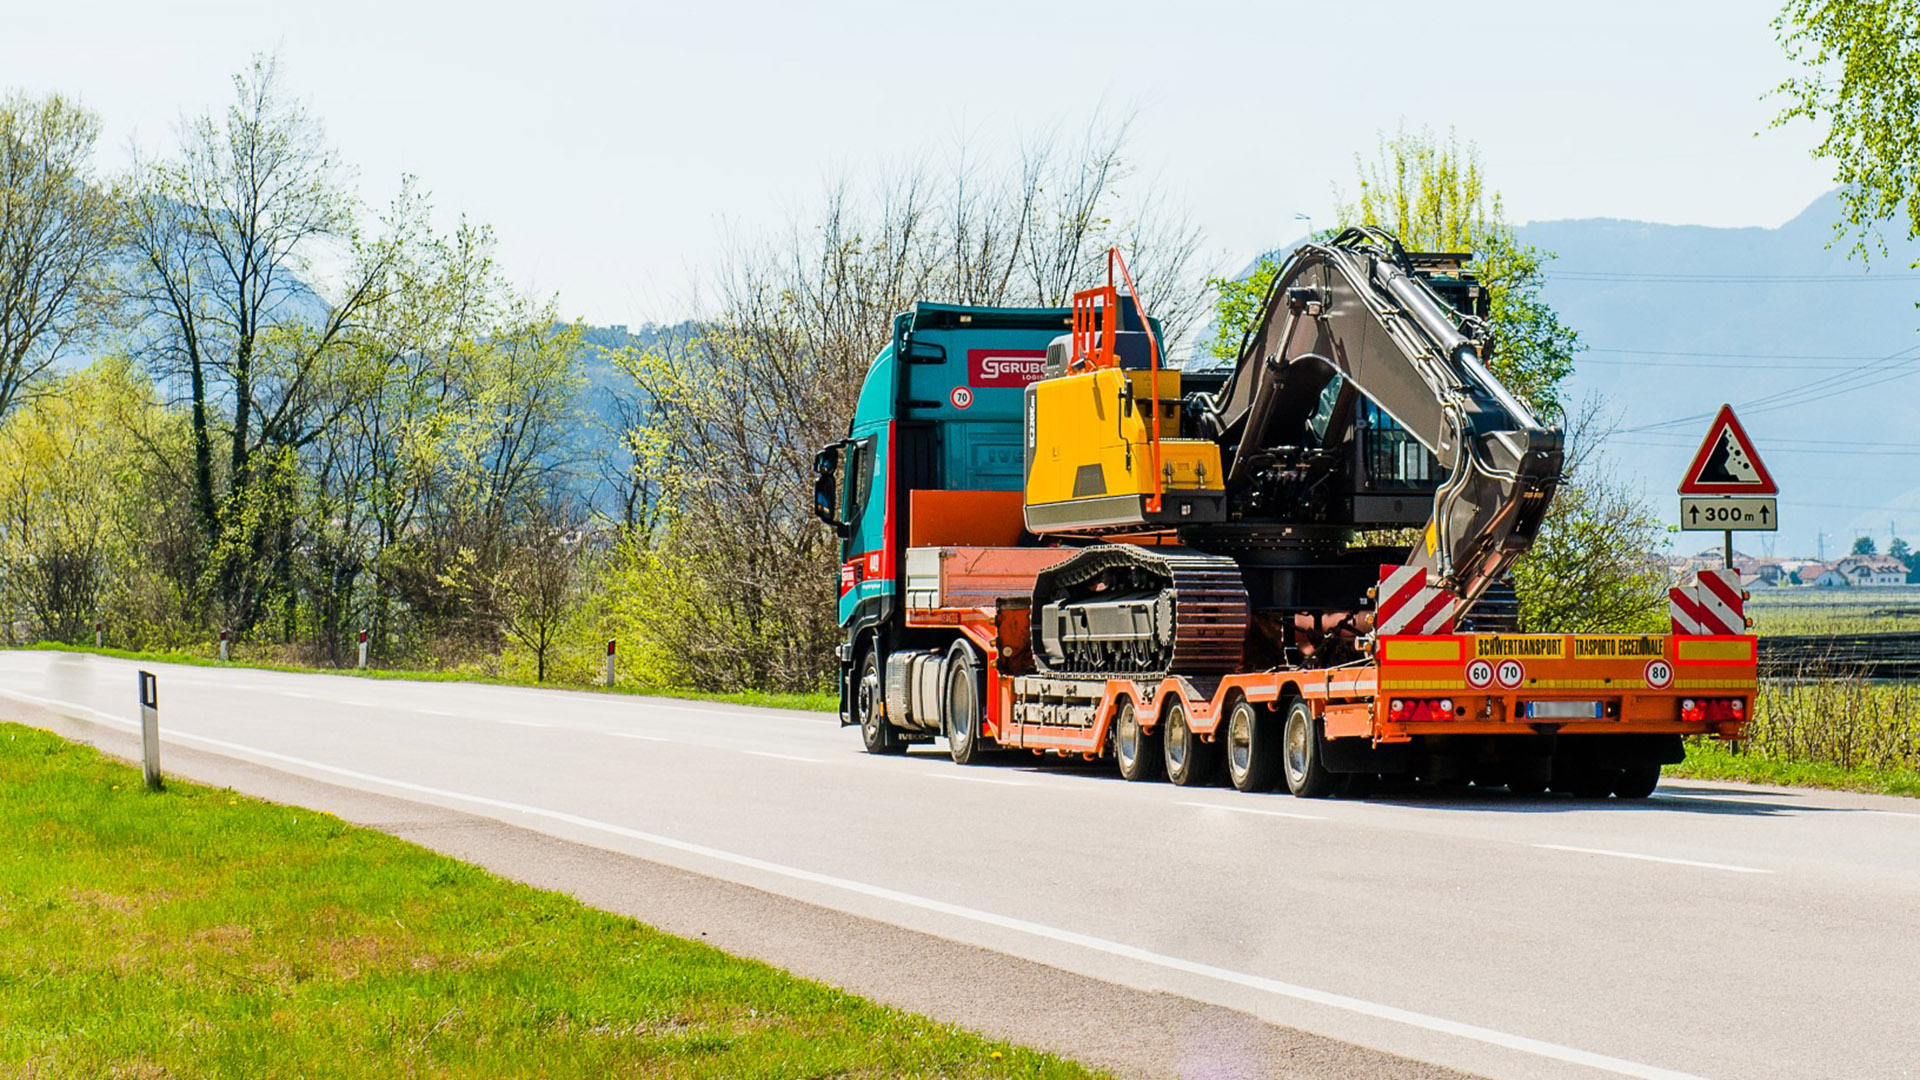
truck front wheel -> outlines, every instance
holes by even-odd
[[[942,705],[942,716],[952,761],[963,765],[972,764],[980,760],[986,752],[981,733],[983,715],[980,673],[972,651],[965,641],[955,643],[945,662],[944,689]]]
[[[1295,698],[1288,709],[1283,729],[1284,771],[1288,788],[1294,796],[1304,798],[1322,798],[1335,793],[1339,778],[1326,768],[1322,751],[1321,724],[1306,701]]]
[[[853,690],[853,710],[861,729],[864,746],[868,753],[894,755],[905,753],[906,745],[899,732],[886,722],[882,714],[883,698],[878,654],[872,647],[864,651]]]

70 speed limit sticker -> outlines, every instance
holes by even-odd
[[[1504,689],[1517,689],[1525,680],[1525,669],[1520,661],[1512,659],[1501,660],[1497,664],[1487,659],[1479,658],[1470,662],[1465,669],[1466,682],[1474,689],[1486,689],[1497,682]]]

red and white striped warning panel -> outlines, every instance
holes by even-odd
[[[1399,566],[1381,566],[1374,622],[1376,634],[1407,634],[1418,635],[1451,634],[1454,630],[1456,599],[1448,590],[1428,587],[1428,573],[1425,567]]]
[[[1747,632],[1743,595],[1737,571],[1723,568],[1697,571],[1691,583],[1670,589],[1670,615],[1675,633],[1690,635],[1739,635]]]

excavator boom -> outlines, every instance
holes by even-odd
[[[1198,432],[1222,445],[1228,506],[1239,510],[1241,528],[1264,521],[1279,527],[1300,523],[1303,500],[1271,496],[1275,489],[1299,491],[1327,456],[1342,451],[1365,460],[1359,441],[1376,432],[1397,430],[1432,454],[1439,467],[1422,543],[1416,544],[1407,562],[1428,568],[1436,584],[1458,597],[1460,611],[1470,606],[1531,545],[1561,476],[1563,445],[1561,430],[1543,423],[1487,370],[1484,358],[1490,340],[1483,321],[1443,301],[1420,266],[1391,236],[1374,229],[1350,229],[1331,242],[1298,248],[1278,272],[1227,383],[1199,408]],[[1377,454],[1340,474],[1351,482],[1344,518],[1318,509],[1319,517],[1358,528],[1415,522],[1375,512],[1369,490],[1383,478],[1366,470],[1382,463]],[[1405,469],[1387,485],[1408,481]]]

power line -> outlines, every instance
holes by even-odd
[[[1792,274],[1770,275],[1650,273],[1562,270],[1548,268],[1542,272],[1550,280],[1601,282],[1681,284],[1868,284],[1891,283],[1920,280],[1920,273],[1892,274]]]

